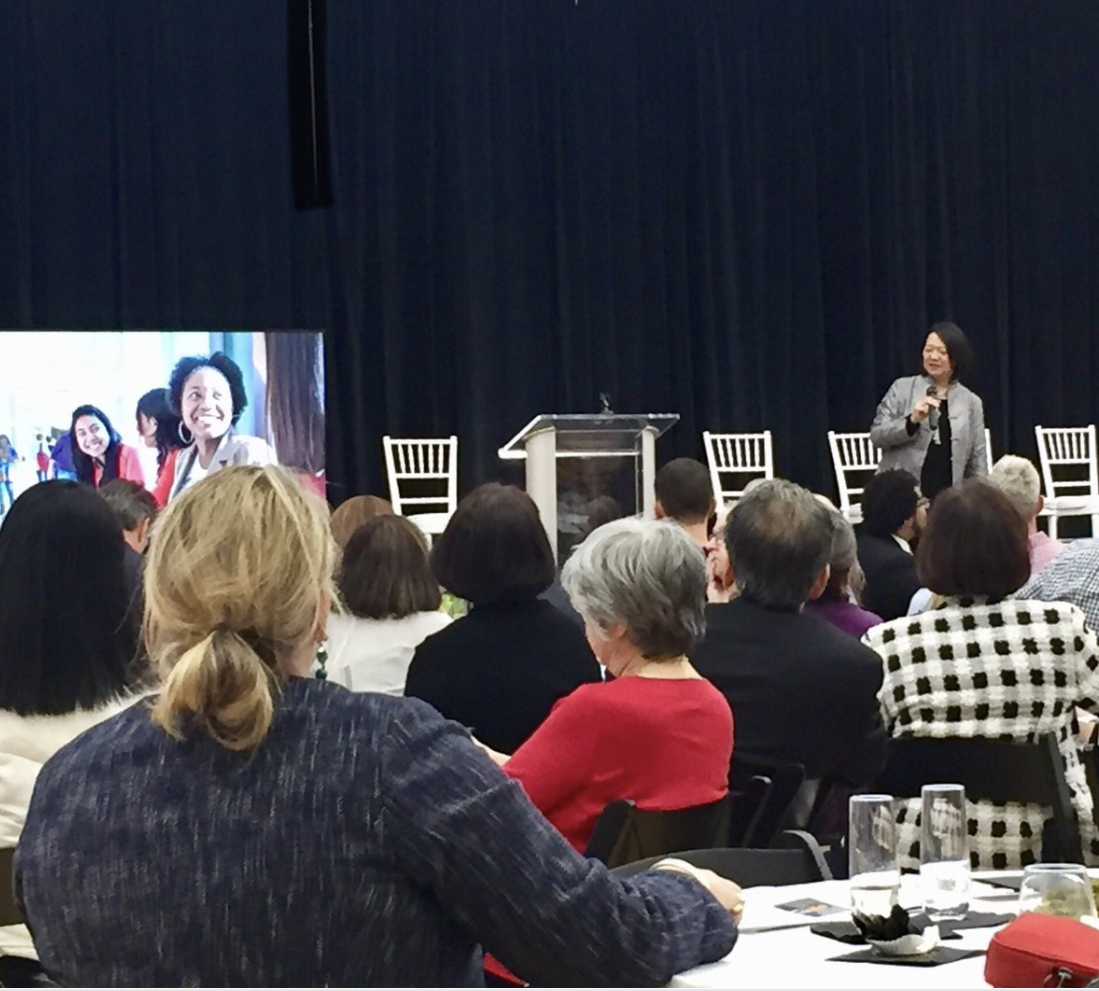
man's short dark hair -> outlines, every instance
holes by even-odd
[[[887,537],[895,533],[915,514],[919,497],[917,479],[907,471],[896,469],[878,473],[866,482],[861,503],[863,518],[862,532],[875,537]]]
[[[367,619],[401,618],[420,612],[438,610],[441,605],[441,592],[429,566],[426,540],[414,523],[400,516],[388,514],[371,518],[355,530],[344,549],[338,580],[342,600],[353,615]]]
[[[106,501],[123,531],[133,531],[144,521],[154,519],[158,510],[157,504],[152,494],[136,482],[125,479],[114,479],[97,491]]]
[[[666,517],[683,524],[696,524],[704,522],[712,511],[714,500],[712,481],[707,467],[692,458],[677,458],[667,463],[657,472],[654,482],[655,497],[660,503]]]
[[[1030,565],[1026,524],[1000,491],[983,479],[971,479],[959,487],[945,490],[937,496],[916,552],[917,573],[921,582],[935,593],[950,596],[985,596],[1001,599],[1017,591],[1030,577]]]
[[[778,609],[798,610],[807,599],[814,583],[829,562],[833,538],[833,525],[830,511],[809,491],[787,480],[773,479],[762,483],[744,496],[729,514],[725,537],[736,586],[741,596],[760,605]]]
[[[556,571],[553,555],[536,506],[528,494],[514,486],[488,483],[472,491],[461,501],[443,533],[434,544],[431,555],[431,566],[438,582],[451,593],[476,605],[529,600],[535,598],[553,583]]]

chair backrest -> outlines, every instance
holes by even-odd
[[[23,917],[14,899],[13,867],[14,847],[0,849],[0,926],[14,925],[23,923]]]
[[[383,441],[391,503],[397,515],[409,515],[410,506],[414,511],[427,507],[436,507],[438,511],[454,512],[457,505],[457,437],[426,439],[395,438],[385,435]]]
[[[720,433],[702,432],[715,500],[719,506],[742,495],[747,484],[755,478],[769,479],[774,477],[772,435],[769,429],[758,433]]]
[[[833,879],[819,845],[809,834],[798,831],[787,831],[778,838],[776,848],[763,849],[733,848],[701,849],[676,853],[675,857],[700,868],[710,870],[734,881],[742,887],[791,885]],[[615,868],[614,873],[620,876],[627,876],[647,870],[662,858],[655,857]]]
[[[1054,824],[1053,849],[1043,849],[1043,859],[1083,863],[1079,829],[1055,734],[1046,734],[1033,744],[986,738],[928,738],[904,737],[891,740],[888,765],[876,784],[882,792],[905,798],[919,798],[923,784],[950,782],[964,785],[968,801],[985,800],[999,804],[1015,801],[1052,807]]]
[[[789,824],[788,819],[795,801],[805,780],[804,765],[777,761],[745,754],[734,749],[730,773],[730,792],[734,795],[733,816],[734,833],[730,835],[729,846],[769,847],[780,832]],[[752,782],[760,777],[769,782],[769,786],[744,828],[743,835],[736,835],[735,828],[742,820],[741,806],[751,804]]]
[[[1097,468],[1096,427],[1092,424],[1082,427],[1060,428],[1035,427],[1035,431],[1045,494],[1048,499],[1063,496],[1099,496],[1099,468]]]
[[[853,484],[853,476],[864,476],[877,470],[881,460],[881,451],[872,444],[869,433],[839,433],[829,430],[828,437],[837,483],[841,512],[852,522],[861,522],[861,507],[853,501],[853,497],[862,497],[864,481],[860,479],[861,484]]]
[[[659,857],[683,850],[723,845],[729,827],[730,798],[726,796],[716,802],[665,812],[640,811],[631,800],[621,799],[608,803],[598,818],[585,851],[585,856],[597,858],[611,868],[649,857]]]

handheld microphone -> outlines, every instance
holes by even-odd
[[[928,416],[928,421],[930,428],[933,432],[937,432],[940,418],[940,411],[937,407],[931,409]],[[935,397],[937,393],[936,385],[931,385],[927,387],[926,397]]]

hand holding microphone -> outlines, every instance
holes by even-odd
[[[932,385],[927,388],[926,396],[918,400],[910,414],[910,420],[917,425],[927,419],[932,430],[937,430],[940,414],[939,407],[942,400],[938,397],[936,387]]]

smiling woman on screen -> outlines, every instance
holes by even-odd
[[[137,452],[134,448],[124,444],[105,413],[93,405],[82,405],[73,411],[70,431],[72,458],[78,480],[97,489],[117,478],[128,479],[144,486],[144,478]]]
[[[265,465],[274,463],[275,459],[269,445],[260,438],[237,434],[234,429],[248,403],[242,372],[238,365],[222,351],[206,357],[187,357],[177,363],[170,378],[168,390],[170,407],[181,417],[180,435],[187,448],[179,454],[169,498],[173,498],[196,481],[228,465]]]

